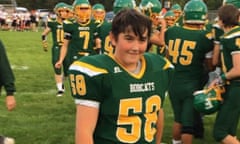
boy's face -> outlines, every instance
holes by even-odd
[[[93,16],[96,21],[98,21],[102,22],[104,20],[105,16],[105,11],[103,10],[93,10]]]
[[[91,15],[91,9],[90,5],[88,6],[76,6],[74,10],[75,13],[79,22],[83,22],[83,23],[88,21],[89,19],[90,21]]]
[[[148,31],[146,30],[143,35],[143,37],[141,40],[140,37],[135,35],[133,31],[127,31],[123,33],[123,32],[118,35],[118,37],[114,37],[111,33],[111,42],[115,47],[114,57],[116,58],[118,62],[119,62],[126,68],[133,66],[138,62],[146,50],[149,38],[148,37]]]
[[[168,26],[173,26],[175,23],[175,17],[166,17],[165,20]]]
[[[70,12],[66,9],[59,9],[58,11],[60,18],[64,19],[68,18],[68,12]]]

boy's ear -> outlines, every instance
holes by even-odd
[[[111,44],[114,48],[116,45],[116,41],[117,41],[112,32],[109,33],[109,35]]]

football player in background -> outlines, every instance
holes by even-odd
[[[60,2],[55,5],[54,10],[57,16],[58,17],[54,20],[49,19],[48,23],[47,21],[47,26],[43,32],[42,35],[42,40],[44,51],[47,51],[47,42],[46,37],[51,31],[52,35],[52,39],[53,43],[51,51],[52,51],[52,63],[54,70],[55,76],[55,80],[58,92],[57,92],[56,96],[62,96],[64,92],[64,86],[63,81],[64,77],[67,77],[67,71],[70,64],[69,63],[69,59],[67,58],[64,59],[63,64],[63,74],[61,68],[55,68],[55,65],[58,60],[59,59],[61,46],[63,45],[64,34],[63,27],[63,21],[67,19],[68,17],[68,13],[67,4]]]
[[[213,31],[215,40],[215,44],[214,53],[216,55],[213,55],[213,64],[217,66],[221,65],[220,58],[220,35],[221,37],[224,33],[224,32],[220,26],[218,22],[218,18],[219,20],[218,16],[216,19],[216,23],[211,27],[213,27]],[[224,0],[222,5],[231,4],[238,8],[239,10],[240,8],[240,1],[238,0]]]
[[[68,16],[67,20],[74,21],[75,19],[75,17],[73,7],[72,5],[67,4],[66,9],[67,7],[68,12]]]
[[[125,9],[118,12],[114,18],[112,24],[112,30],[110,33],[111,42],[115,49],[114,55],[99,55],[84,57],[73,63],[70,67],[69,74],[72,92],[76,105],[77,110],[76,115],[76,144],[104,144],[108,143],[151,144],[160,144],[163,131],[163,112],[162,108],[166,92],[170,83],[173,67],[168,60],[159,55],[149,53],[145,53],[150,38],[152,25],[149,19],[134,9]]]
[[[211,70],[213,69],[211,55],[209,57],[208,53],[212,51],[213,47],[212,35],[207,31],[203,29],[206,20],[207,8],[206,4],[201,0],[190,0],[184,7],[184,23],[183,27],[175,26],[168,28],[165,34],[165,40],[168,47],[169,59],[175,67],[175,72],[173,78],[174,83],[170,87],[169,91],[169,95],[173,110],[174,114],[173,134],[173,144],[192,144],[193,138],[195,131],[194,127],[196,119],[196,115],[200,114],[194,109],[193,104],[193,98],[194,100],[193,92],[203,88],[202,82],[202,78],[204,74],[204,67],[203,63]]]
[[[105,8],[101,3],[97,3],[93,5],[92,10],[92,16],[96,23],[98,23],[100,25],[104,22],[106,13]]]
[[[173,11],[171,10],[169,10],[165,13],[164,18],[166,22],[167,26],[167,28],[168,28],[175,25],[176,16],[175,15]]]
[[[61,67],[65,57],[69,52],[70,62],[70,63],[84,56],[86,56],[98,54],[98,52],[101,47],[101,41],[97,36],[96,27],[97,29],[97,24],[92,20],[91,19],[91,6],[88,0],[75,0],[73,3],[74,12],[76,17],[75,21],[64,21],[63,28],[64,26],[64,39],[63,44],[61,48],[60,56],[57,63],[55,65],[56,69]],[[69,44],[71,45],[69,48]]]
[[[220,110],[217,114],[213,132],[214,138],[218,141],[224,144],[239,144],[240,142],[236,137],[236,133],[240,115],[240,107],[239,103],[240,99],[239,95],[240,93],[240,32],[239,21],[240,13],[237,7],[233,5],[227,4],[220,7],[218,13],[219,23],[220,27],[224,30],[224,35],[221,37],[220,42],[222,46],[221,53],[221,62],[222,66],[221,68],[223,73],[216,79],[211,83],[209,87],[221,84],[225,84],[226,93],[222,96],[224,100]]]
[[[4,87],[6,92],[6,102],[5,100],[6,106],[8,111],[12,111],[16,106],[16,101],[14,95],[15,90],[16,92],[15,83],[15,79],[14,74],[12,70],[6,53],[5,48],[1,40],[0,41],[0,96],[1,94],[1,88]],[[14,144],[14,139],[12,138],[7,137],[3,136],[0,135],[0,143],[7,144]]]
[[[97,2],[94,6],[93,4],[92,12],[93,18],[95,22],[96,24],[97,22],[97,30],[99,37],[101,40],[101,48],[99,52],[99,54],[111,54],[113,53],[113,49],[111,44],[110,41],[109,37],[109,33],[111,29],[111,23],[106,21],[105,18],[106,13],[105,8],[102,4],[98,3]]]
[[[183,24],[183,17],[182,13],[183,15],[182,8],[179,4],[175,3],[177,4],[172,5],[170,9],[171,10],[174,12],[176,18],[175,21],[175,25],[180,26],[184,25]]]
[[[165,56],[166,54],[166,50],[164,44],[164,39],[161,38],[164,38],[164,33],[166,29],[166,24],[163,17],[160,14],[162,7],[161,3],[157,0],[142,0],[140,3],[139,8],[143,14],[147,15],[150,19],[152,22],[152,34],[150,40],[149,46],[147,51],[159,54]]]

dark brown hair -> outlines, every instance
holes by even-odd
[[[238,7],[237,9],[234,5],[230,4],[226,4],[228,5],[224,5],[219,8],[218,13],[219,18],[222,22],[225,28],[226,27],[231,27],[235,26],[239,24],[239,19],[240,13],[238,9]]]
[[[134,9],[124,9],[117,13],[112,22],[112,33],[116,39],[117,37],[118,39],[118,35],[123,32],[124,33],[129,31],[133,31],[135,35],[140,37],[140,39],[144,38],[142,37],[144,33],[147,29],[148,35],[147,33],[148,38],[150,38],[152,26],[151,20],[146,16]]]

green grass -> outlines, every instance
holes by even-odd
[[[53,69],[51,63],[51,51],[44,52],[41,46],[41,32],[12,32],[0,31],[0,36],[6,47],[8,56],[12,65],[16,79],[16,83],[17,93],[16,92],[17,107],[14,111],[8,112],[5,107],[5,96],[4,92],[0,98],[0,134],[16,138],[16,144],[74,144],[75,116],[75,105],[69,91],[68,81],[65,82],[66,86],[66,93],[64,97],[56,97],[56,86],[55,86]],[[173,113],[168,98],[167,98],[164,106],[165,110],[165,125],[164,129],[163,142],[170,144],[171,142],[171,132],[173,121]],[[215,117],[214,115],[204,117],[205,129],[205,140],[194,140],[194,144],[216,144],[212,137],[212,129]],[[49,48],[51,47],[51,38],[49,34],[48,38]],[[239,127],[237,131],[240,131]]]
[[[74,143],[75,115],[75,106],[72,98],[69,92],[69,86],[67,86],[67,91],[64,97],[56,97],[56,86],[55,86],[53,69],[51,63],[51,51],[44,52],[41,46],[41,32],[10,32],[0,31],[0,37],[4,43],[7,50],[7,53],[14,71],[16,82],[17,93],[16,94],[17,106],[15,110],[11,112],[8,112],[5,107],[4,92],[0,100],[0,133],[7,136],[14,137],[16,141],[16,144],[70,144]],[[49,49],[51,46],[51,38],[49,34]],[[69,85],[66,80],[66,85]]]

